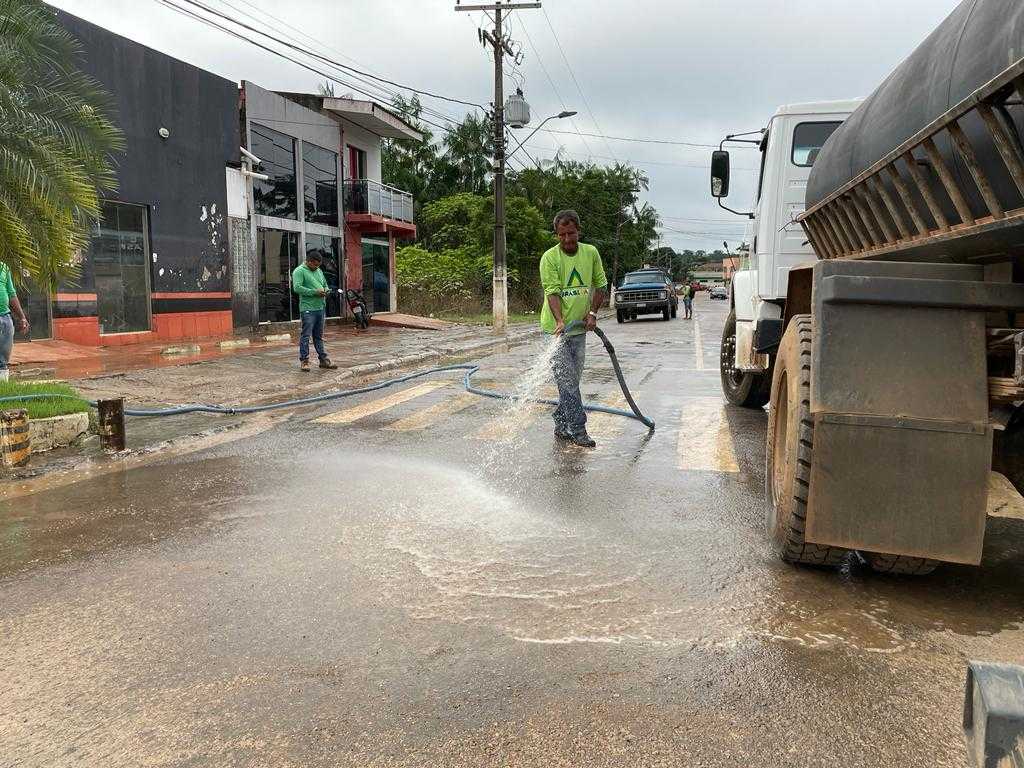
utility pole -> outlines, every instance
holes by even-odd
[[[495,206],[493,282],[493,329],[495,333],[505,334],[508,323],[508,304],[505,204],[504,178],[505,174],[505,133],[503,79],[503,60],[505,53],[515,59],[517,55],[505,37],[503,29],[504,13],[516,10],[541,8],[541,2],[516,2],[497,0],[493,3],[464,5],[456,0],[455,11],[494,11],[494,30],[480,32],[481,41],[493,46],[494,64],[494,93],[493,116],[494,142],[494,186]]]

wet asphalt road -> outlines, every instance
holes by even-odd
[[[763,414],[722,407],[716,357],[726,303],[701,299],[695,321],[605,323],[639,403],[659,424],[653,435],[629,420],[591,416],[596,452],[556,445],[542,408],[503,414],[501,403],[467,397],[451,374],[296,413],[257,436],[13,500],[0,513],[0,766],[483,766],[966,766],[959,721],[967,658],[1024,662],[1024,523],[991,520],[982,568],[946,567],[926,579],[881,578],[851,566],[841,573],[792,568],[774,560],[763,534]],[[538,354],[540,342],[482,359],[481,383],[507,389]],[[585,396],[614,403],[615,383],[598,341],[590,340]]]

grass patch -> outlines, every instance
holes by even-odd
[[[27,395],[54,394],[61,397],[31,400],[33,399],[0,402],[0,409],[6,410],[21,409],[27,410],[30,419],[37,419],[82,412],[88,412],[90,408],[87,402],[73,389],[68,385],[56,383],[38,383],[9,380],[0,382],[0,398],[19,397]]]

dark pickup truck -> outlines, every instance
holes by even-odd
[[[635,320],[639,315],[650,314],[662,314],[663,319],[675,318],[677,314],[678,300],[674,286],[669,275],[659,270],[643,270],[627,273],[624,277],[615,294],[615,305],[618,323],[622,323],[627,319]]]

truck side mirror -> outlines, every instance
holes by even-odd
[[[717,150],[712,152],[711,167],[711,193],[714,198],[723,198],[728,196],[729,192],[730,164],[729,151]]]

